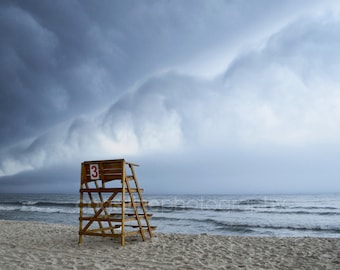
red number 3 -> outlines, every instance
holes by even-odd
[[[94,180],[99,179],[99,169],[98,164],[91,164],[90,167],[90,174],[91,180],[92,178]]]

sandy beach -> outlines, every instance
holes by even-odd
[[[85,236],[82,244],[78,245],[78,230],[77,226],[11,221],[1,220],[0,225],[0,269],[152,269],[340,269],[340,238],[291,238],[216,236],[208,235],[192,235],[156,233],[154,237],[143,242],[140,238],[127,238],[125,247],[121,247],[118,239],[113,239],[98,237]]]

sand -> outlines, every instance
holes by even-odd
[[[325,239],[321,238],[284,238],[262,237],[247,237],[200,235],[168,234],[156,233],[154,237],[143,242],[140,238],[127,238],[125,247],[121,247],[118,239],[114,239],[89,236],[84,236],[83,243],[78,246],[78,228],[74,226],[26,222],[8,221],[1,220],[0,225],[0,269],[152,269],[340,269],[340,238]]]

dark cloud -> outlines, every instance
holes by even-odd
[[[68,182],[74,187],[78,181],[80,161],[85,160],[125,157],[142,164],[141,174],[152,192],[176,192],[181,183],[185,182],[184,192],[217,192],[213,187],[222,192],[258,192],[292,190],[302,178],[299,191],[309,184],[305,191],[317,190],[326,177],[330,188],[337,185],[334,177],[339,170],[333,162],[324,162],[317,154],[327,159],[327,150],[338,146],[340,105],[338,72],[339,16],[337,4],[327,1],[321,4],[317,1],[259,1],[252,3],[248,1],[136,1],[56,1],[3,1],[0,5],[1,58],[0,71],[1,96],[0,107],[0,180],[9,192],[19,186],[28,191],[57,189],[62,191]],[[211,189],[204,186],[209,178]],[[338,157],[338,153],[332,153],[332,158]],[[316,181],[312,185],[306,179]]]
[[[2,35],[0,77],[2,93],[1,106],[1,144],[5,145],[44,131],[55,124],[85,112],[92,112],[115,101],[121,92],[145,76],[161,69],[185,64],[203,51],[209,51],[217,45],[223,45],[227,48],[250,33],[255,26],[267,20],[262,17],[263,5],[218,1],[213,4],[204,2],[190,1],[126,1],[122,3],[114,1],[104,1],[100,4],[90,1],[58,1],[54,3],[46,1],[3,1],[0,6]],[[270,1],[263,1],[279,18],[282,11],[273,6]]]
[[[84,111],[90,112],[98,108],[97,104],[104,103],[108,94],[116,92],[110,70],[100,60],[107,58],[102,49],[101,34],[96,37],[96,28],[78,3],[73,1],[60,1],[52,5],[48,2],[42,1],[32,3],[24,1],[6,3],[1,4],[1,31],[2,35],[1,50],[2,65],[0,67],[2,96],[1,103],[1,141],[3,145],[27,136],[34,136],[37,132],[41,132],[57,123]]]
[[[123,91],[117,85],[123,88],[139,73],[147,71],[163,62],[170,50],[171,44],[160,50],[154,50],[155,37],[160,43],[158,47],[164,46],[167,38],[154,34],[159,31],[151,28],[167,29],[159,24],[151,23],[147,20],[158,21],[165,9],[156,4],[150,4],[150,10],[142,4],[131,2],[123,4],[109,1],[104,5],[96,5],[92,2],[60,1],[53,3],[42,1],[37,1],[33,3],[25,1],[11,1],[1,4],[1,29],[2,34],[1,53],[2,62],[0,79],[2,92],[1,107],[1,143],[6,144],[27,136],[33,136],[58,122],[69,118],[79,113],[92,111],[115,100],[118,92]],[[169,39],[175,33],[172,28]],[[154,14],[152,9],[160,11]],[[143,18],[147,18],[146,22],[142,23]]]

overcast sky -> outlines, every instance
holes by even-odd
[[[340,1],[219,0],[127,1],[74,1],[70,0],[44,1],[35,0],[11,1],[1,0],[0,5],[0,81],[1,87],[0,116],[0,192],[78,192],[80,179],[80,163],[86,160],[122,158],[141,165],[136,172],[141,185],[149,193],[295,193],[340,192]]]

